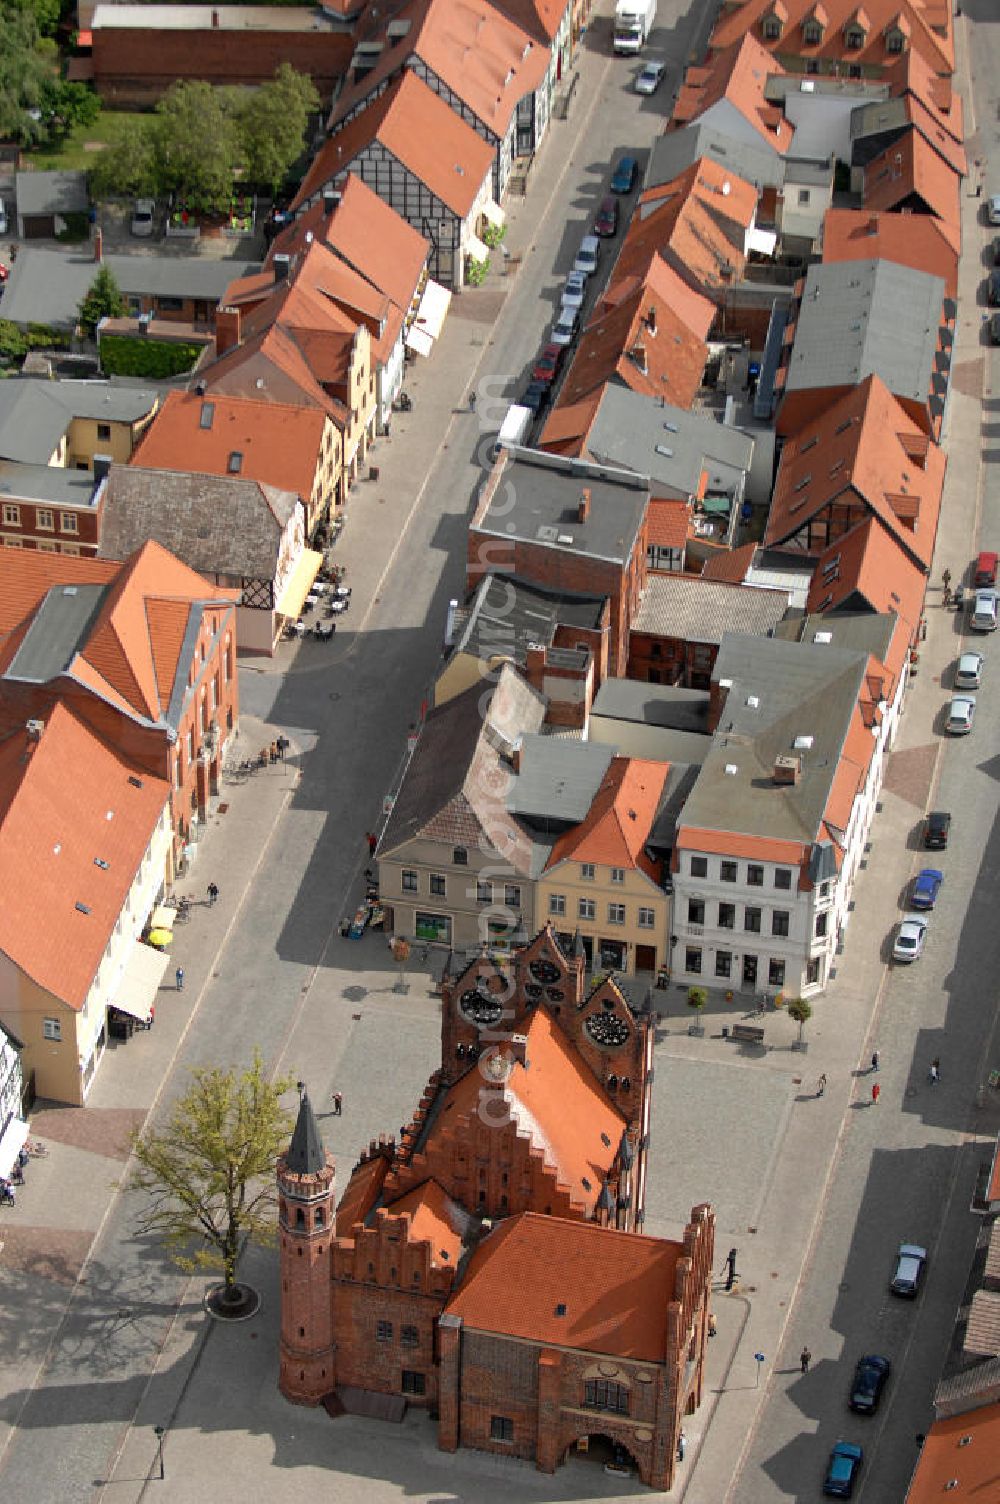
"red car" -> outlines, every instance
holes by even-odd
[[[544,346],[532,370],[532,376],[533,380],[550,383],[555,380],[559,372],[565,353],[565,348],[555,343],[550,342]]]

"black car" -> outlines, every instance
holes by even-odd
[[[991,257],[994,265],[1000,265],[1000,235],[993,239],[991,250]]]
[[[520,400],[521,405],[530,409],[537,418],[551,397],[551,388],[549,383],[541,380],[533,380],[528,386]]]
[[[1000,345],[1000,313],[994,313],[989,318],[987,327],[990,343],[994,345]]]
[[[988,279],[987,292],[987,301],[992,306],[1000,305],[1000,269],[996,269],[991,272]]]
[[[849,1406],[854,1412],[872,1414],[877,1410],[883,1389],[891,1371],[891,1363],[888,1358],[877,1355],[867,1355],[860,1358],[857,1364],[849,1398]]]
[[[927,849],[943,849],[947,847],[949,838],[951,819],[950,813],[942,811],[935,811],[928,814],[925,819],[923,831],[923,846]]]

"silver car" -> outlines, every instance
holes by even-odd
[[[971,733],[976,710],[976,701],[974,697],[967,695],[955,695],[950,703],[946,728],[949,735],[964,735]]]
[[[987,218],[989,224],[996,225],[1000,225],[1000,195],[993,195],[987,202]]]
[[[919,959],[923,951],[928,925],[927,917],[918,913],[907,913],[901,921],[893,947],[893,960],[906,963]]]
[[[974,651],[968,651],[961,654],[957,664],[954,679],[954,685],[956,689],[967,690],[975,690],[980,688],[984,663],[984,658],[981,653]]]

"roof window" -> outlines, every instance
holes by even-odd
[[[75,909],[79,912],[85,915],[89,915],[91,912],[91,908],[81,901],[76,901],[75,905]]]
[[[215,402],[204,401],[201,406],[199,423],[202,430],[210,430],[213,425],[215,409]]]
[[[110,863],[105,859],[98,857],[94,857],[94,864],[103,870],[109,870]]]
[[[794,750],[809,750],[813,747],[814,741],[814,737],[810,734],[800,734],[795,737],[793,743]]]

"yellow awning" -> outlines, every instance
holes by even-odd
[[[502,208],[491,200],[487,199],[482,204],[481,209],[484,216],[487,220],[499,228],[504,225],[506,216]]]
[[[315,580],[323,561],[323,554],[315,550],[304,549],[295,564],[276,602],[275,611],[286,618],[296,618],[300,615],[306,596]]]
[[[121,979],[110,1002],[115,1008],[143,1022],[148,1022],[151,1015],[151,1008],[169,961],[169,956],[145,943],[136,942]]]

